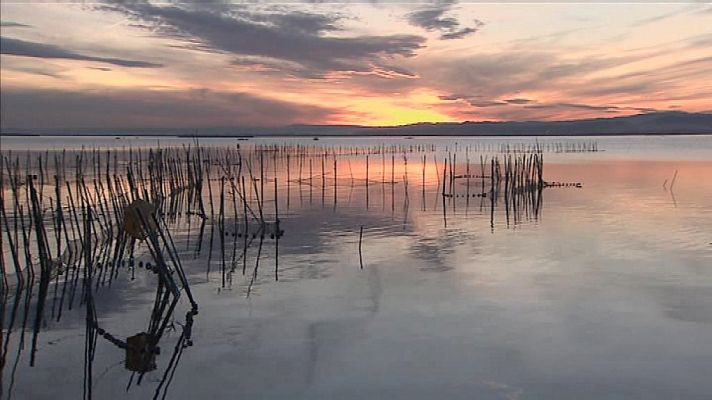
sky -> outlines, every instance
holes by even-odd
[[[560,120],[621,116],[660,111],[712,112],[712,3],[499,3],[466,2],[268,3],[110,1],[86,3],[22,2],[1,2],[0,87],[1,129],[148,129],[282,126],[294,124],[353,124],[373,126],[452,121]]]

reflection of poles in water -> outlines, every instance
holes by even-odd
[[[385,151],[382,151],[382,178],[381,182],[382,200],[382,208],[385,212],[386,203],[385,205],[386,200],[385,189],[385,168],[386,158]]]
[[[287,174],[287,178],[286,182],[287,186],[287,198],[286,207],[288,211],[290,207],[290,198],[291,200],[290,191],[290,183],[291,179],[290,168],[290,157],[289,152],[286,156]],[[276,169],[275,172],[276,174]]]
[[[363,226],[362,224],[360,228],[359,239],[359,245],[358,250],[359,248],[359,253],[360,269],[363,269],[363,265],[362,248],[363,230]]]
[[[51,256],[46,242],[47,238],[46,232],[44,228],[42,213],[37,192],[32,181],[33,180],[29,180],[29,184],[32,206],[32,215],[35,226],[36,243],[40,264],[41,271],[36,313],[33,331],[33,335],[30,365],[34,366],[35,357],[37,348],[37,341],[44,311],[45,302],[49,284],[51,279],[50,274],[51,267],[50,262]]]
[[[407,156],[405,152],[403,156],[404,160],[404,175],[403,179],[404,189],[404,194],[403,217],[403,229],[405,232],[407,220],[409,207],[409,198],[408,189],[409,183],[408,179]]]
[[[442,183],[443,181],[442,188],[442,196],[441,194],[442,199],[443,215],[444,227],[447,228],[446,204],[446,199],[445,201],[446,193],[445,194],[446,186],[445,184],[446,180],[446,173],[448,164],[447,157],[444,161],[443,178]]]
[[[126,351],[126,368],[140,374],[136,384],[140,384],[144,374],[156,368],[155,357],[159,351],[158,344],[170,321],[181,294],[181,290],[186,293],[191,304],[191,309],[186,316],[186,323],[176,348],[181,354],[183,348],[192,344],[190,340],[193,316],[197,314],[197,305],[192,296],[173,241],[162,220],[158,219],[153,211],[138,203],[134,203],[125,210],[129,218],[138,219],[140,229],[129,232],[145,241],[155,265],[146,264],[146,268],[158,274],[159,279],[148,331],[129,337],[126,341],[122,341],[98,326],[91,287],[92,273],[95,264],[90,241],[92,212],[91,208],[87,207],[85,237],[87,245],[84,249],[85,259],[84,280],[86,305],[87,309],[84,382],[84,398],[90,399],[92,386],[92,366],[97,337],[100,335],[113,344]],[[168,390],[163,386],[173,376],[180,354],[175,353],[156,392],[156,398],[161,390]],[[178,276],[181,287],[173,280],[173,275]],[[129,388],[133,381],[132,373]]]
[[[678,175],[678,170],[676,169],[674,173],[673,177],[670,183],[669,192],[674,206],[677,207],[676,199],[674,194],[674,190],[673,190],[677,175]],[[666,192],[668,191],[667,184],[667,179],[666,179],[663,184],[663,188]]]
[[[313,195],[313,164],[312,159],[313,158],[309,157],[309,204],[312,205]],[[301,194],[301,190],[300,188],[300,192]]]
[[[19,261],[18,250],[18,211],[20,210],[18,188],[18,177],[19,161],[16,161],[14,169],[14,173],[10,169],[10,162],[4,163],[7,169],[10,183],[11,194],[14,200],[13,209],[14,232],[15,234],[14,241],[9,227],[8,218],[5,211],[4,202],[4,177],[2,181],[3,183],[0,193],[2,197],[2,203],[0,209],[2,218],[6,229],[8,242],[12,258],[18,287],[22,287],[24,280],[21,265]],[[8,286],[3,262],[3,288]],[[20,218],[22,225],[24,231],[24,218]],[[4,176],[3,170],[0,170],[0,175]],[[30,180],[31,176],[28,174],[26,179]]]
[[[263,199],[264,199],[264,156],[263,158],[264,152],[260,152],[260,186],[259,197]]]
[[[52,221],[53,225],[45,226],[46,230],[43,234],[48,252],[57,257],[47,257],[46,267],[41,271],[42,262],[38,261],[37,234],[35,223],[43,218],[34,217],[35,212],[26,207],[31,205],[29,189],[25,190],[23,184],[29,188],[30,182],[19,178],[17,171],[23,169],[4,161],[8,159],[3,157],[1,167],[10,171],[2,176],[1,186],[12,191],[13,179],[19,182],[14,207],[12,201],[3,203],[0,227],[8,233],[1,234],[2,245],[6,247],[12,243],[7,252],[7,256],[1,260],[11,275],[12,252],[14,248],[17,268],[21,273],[16,276],[26,281],[26,285],[30,284],[33,273],[33,265],[30,261],[34,258],[38,273],[38,278],[42,278],[40,274],[50,270],[52,279],[45,281],[50,290],[52,281],[56,282],[52,304],[53,315],[57,309],[56,320],[61,317],[63,308],[67,306],[72,307],[75,291],[82,296],[77,296],[81,305],[85,304],[88,291],[82,285],[82,273],[80,266],[87,267],[84,260],[72,261],[76,256],[82,254],[86,247],[92,249],[92,288],[91,293],[94,297],[99,293],[105,282],[111,283],[112,278],[118,275],[122,267],[126,267],[132,277],[136,270],[133,259],[135,239],[119,232],[121,213],[128,202],[139,197],[148,199],[156,208],[157,214],[163,217],[160,221],[161,230],[155,232],[160,245],[162,241],[161,231],[165,237],[165,247],[172,248],[169,230],[163,228],[166,223],[172,226],[185,224],[185,218],[201,217],[200,239],[197,247],[191,243],[191,248],[196,247],[194,258],[202,251],[202,238],[206,223],[211,223],[211,248],[208,255],[208,269],[213,258],[220,256],[212,254],[213,238],[213,229],[220,228],[221,242],[221,261],[224,287],[232,283],[231,276],[239,262],[239,239],[232,239],[232,266],[229,262],[230,241],[225,244],[225,239],[230,233],[229,225],[234,227],[233,237],[243,238],[243,271],[245,275],[249,244],[248,233],[256,240],[256,233],[250,231],[249,221],[253,216],[260,226],[258,231],[261,239],[265,233],[275,237],[275,280],[279,279],[279,240],[281,236],[281,230],[279,226],[279,190],[285,190],[278,185],[277,168],[287,168],[287,202],[291,201],[289,197],[291,181],[291,159],[295,156],[288,153],[273,153],[274,157],[260,155],[260,162],[264,161],[267,165],[261,165],[259,189],[256,181],[250,172],[249,177],[252,181],[250,187],[252,196],[247,192],[245,179],[248,175],[237,172],[237,161],[239,157],[237,153],[222,149],[217,153],[206,152],[187,149],[182,157],[176,157],[177,152],[163,151],[148,151],[148,161],[145,152],[137,157],[135,149],[132,153],[133,160],[125,165],[126,173],[120,176],[122,170],[114,163],[114,178],[109,177],[110,171],[106,173],[106,179],[101,179],[91,176],[93,170],[95,175],[100,173],[99,168],[90,168],[99,164],[88,161],[95,157],[106,165],[110,156],[99,156],[96,152],[83,156],[79,152],[76,158],[78,166],[74,178],[57,171],[54,179],[55,185],[60,181],[65,188],[44,189],[44,204],[39,194],[42,189],[41,182],[37,189],[41,212],[46,221]],[[516,206],[516,223],[522,218],[537,217],[542,198],[540,193],[526,189],[538,180],[533,174],[529,175],[538,161],[538,155],[527,156],[526,160],[508,163],[506,157],[501,165],[495,162],[489,177],[485,177],[484,167],[487,163],[480,156],[481,173],[478,178],[471,167],[468,153],[466,175],[456,175],[456,171],[465,169],[456,165],[457,156],[450,153],[451,158],[447,159],[442,179],[435,159],[438,188],[435,195],[440,194],[442,198],[444,223],[453,225],[453,216],[460,216],[445,208],[450,206],[455,207],[464,205],[455,203],[454,197],[462,197],[463,193],[457,193],[457,185],[464,176],[468,181],[465,196],[476,196],[483,199],[489,195],[492,205],[491,224],[494,225],[494,208],[501,205],[503,196],[509,214]],[[391,208],[394,212],[395,185],[394,168],[395,153],[403,154],[403,192],[404,196],[403,217],[404,225],[408,217],[409,192],[410,188],[407,153],[413,152],[406,147],[380,145],[369,149],[342,149],[325,151],[321,149],[304,150],[299,147],[300,167],[300,176],[307,158],[310,164],[310,173],[309,177],[310,195],[316,182],[312,169],[312,158],[322,156],[322,196],[325,189],[325,164],[329,157],[333,156],[334,180],[334,206],[337,206],[339,178],[338,170],[341,154],[354,154],[367,157],[366,165],[367,207],[371,207],[370,189],[374,172],[370,166],[370,159],[378,153],[382,153],[382,187],[384,211],[386,206],[386,193],[388,181],[385,180],[387,152],[392,154],[391,171]],[[263,205],[267,203],[263,195],[269,196],[269,178],[265,179],[264,168],[274,167],[274,180],[275,222],[273,232],[271,226],[265,225]],[[220,182],[220,195],[212,190],[210,175],[215,176],[213,168],[224,169]],[[85,217],[81,211],[87,205],[91,205],[91,228],[89,237],[84,237]],[[427,168],[427,155],[423,158],[422,183],[422,196],[428,196],[426,187],[429,183],[426,178]],[[469,180],[479,178],[483,189],[488,178],[492,187],[487,194],[484,189],[479,193],[472,193],[477,191],[478,184]],[[210,196],[210,214],[208,219],[207,204],[201,206],[202,194],[200,187]],[[255,164],[257,156],[253,151],[245,154],[245,162]],[[232,209],[233,225],[229,220],[230,205],[225,203],[226,199],[232,192]],[[43,160],[42,174],[52,177]],[[259,217],[248,205],[254,206],[256,200],[259,211]],[[169,254],[162,249],[165,262],[169,264]],[[13,277],[5,275],[2,282],[5,286],[8,279],[15,281]],[[306,183],[305,177],[301,176],[299,182],[301,196],[301,186]],[[197,225],[188,220],[188,229],[195,229]],[[171,284],[165,282],[164,292],[170,291]],[[244,229],[241,233],[237,232],[241,222],[244,222]],[[11,199],[12,192],[3,192],[6,198]],[[253,272],[252,286],[258,282]],[[255,260],[255,270],[258,271],[259,260]],[[523,175],[517,179],[511,179],[513,172],[515,176]],[[49,314],[50,303],[43,314]],[[349,163],[349,169],[353,183],[353,174]],[[243,221],[239,221],[238,214],[242,214]],[[284,167],[284,156],[289,159]],[[220,198],[221,204],[212,203]],[[518,153],[513,153],[511,157],[519,157]],[[267,179],[267,192],[263,189]],[[242,199],[242,212],[238,203]],[[141,253],[139,248],[136,252],[137,258]],[[51,296],[51,290],[43,296]],[[84,185],[85,177],[90,184]],[[32,326],[32,315],[28,325]],[[23,259],[23,249],[25,254],[26,263]],[[204,179],[208,180],[206,189]],[[273,151],[271,147],[264,151]],[[435,197],[436,205],[440,201]],[[4,315],[6,324],[8,316]],[[193,241],[193,233],[189,233]],[[538,182],[544,181],[539,177]],[[228,189],[231,193],[224,193]],[[22,198],[27,194],[27,199]],[[2,287],[6,291],[7,286]],[[423,205],[425,209],[425,199]]]
[[[25,332],[26,330],[31,307],[31,301],[33,297],[34,279],[33,275],[32,278],[29,282],[25,294],[23,309],[23,320],[20,329],[20,335],[19,342],[17,345],[17,350],[11,376],[10,384],[8,389],[8,393],[12,393],[13,386],[14,386],[16,370],[19,363],[21,353],[25,346]],[[19,292],[22,292],[21,287]],[[16,295],[19,297],[19,293]],[[0,368],[0,374],[2,371]],[[3,363],[4,365],[4,358]]]
[[[299,159],[299,175],[298,182],[299,192],[300,206],[303,206],[303,185],[302,172],[304,160],[304,156],[300,154]]]
[[[232,235],[233,239],[232,244],[233,249],[232,252],[230,266],[231,271],[234,270],[236,260],[237,250],[237,242],[238,238],[237,234],[238,230],[238,212],[237,201],[238,193],[235,182],[239,178],[241,174],[241,169],[237,175],[238,176],[232,175],[230,176],[229,180],[232,192],[233,214],[233,228]],[[230,274],[230,282],[232,282],[232,274]]]
[[[427,156],[423,155],[422,172],[422,190],[421,207],[422,211],[426,211],[426,203],[425,205],[426,197],[426,178],[425,180],[426,174],[426,157]]]
[[[5,306],[8,288],[8,283],[5,268],[4,256],[0,256],[0,297],[2,297],[2,308],[0,311],[0,327],[4,327]],[[4,195],[5,191],[4,178],[4,157],[0,153],[0,216],[5,224],[9,236],[9,228],[7,228],[7,218],[5,214],[5,208]],[[3,242],[2,227],[3,223],[0,223],[0,249],[4,249]],[[2,366],[0,366],[0,395],[2,392],[2,374],[1,376]],[[0,347],[2,347],[2,336],[0,331]],[[4,352],[3,357],[0,361],[4,366]]]
[[[0,397],[2,394],[4,385],[3,374],[5,363],[6,363],[11,335],[13,331],[17,313],[23,292],[23,287],[16,288],[12,309],[7,327],[5,324],[5,312],[8,292],[5,288],[2,293],[2,313],[0,313],[0,325],[6,330],[5,337],[0,333],[0,347],[2,352],[0,355]],[[20,354],[20,350],[23,346],[24,330],[27,317],[29,313],[29,301],[25,300],[25,305],[23,323],[20,334],[20,344],[17,345],[18,350],[11,376],[11,382],[14,382],[14,377]],[[32,283],[30,280],[27,287],[28,292],[32,292]],[[11,393],[12,385],[8,392]]]
[[[470,168],[469,147],[468,147],[466,151],[466,205],[466,214],[469,210],[470,194],[470,181],[471,175]]]
[[[84,256],[85,264],[83,281],[85,300],[85,342],[83,399],[92,399],[92,368],[96,343],[96,313],[92,291],[92,270],[93,264],[91,247],[92,215],[92,211],[90,207],[83,207],[86,213],[85,218],[84,238],[85,238]]]
[[[366,207],[367,211],[369,207],[369,157],[370,156],[366,155]]]
[[[260,227],[260,232],[258,233],[260,238],[257,255],[253,272],[251,279],[249,283],[247,293],[247,297],[249,297],[252,291],[252,288],[257,278],[260,258],[263,245],[264,237],[264,225]]]
[[[437,155],[433,154],[433,161],[435,170],[435,174],[437,181],[437,187],[435,191],[435,201],[433,207],[433,211],[437,210],[438,202],[438,197],[442,197],[440,195],[441,187],[441,183],[438,164],[437,161]]]
[[[277,178],[275,174],[274,183],[274,192],[275,214],[275,232],[273,233],[275,240],[275,280],[278,281],[279,279],[279,251],[280,225],[279,212],[278,191],[278,187]]]
[[[480,175],[473,175],[468,153],[466,160],[466,174],[456,174],[457,166],[452,165],[456,159],[456,155],[450,154],[444,158],[444,166],[442,174],[443,185],[438,187],[439,195],[442,199],[443,207],[452,206],[452,215],[456,215],[457,199],[465,197],[466,207],[469,202],[470,197],[480,197],[480,211],[484,206],[484,199],[489,197],[490,227],[494,229],[496,209],[500,201],[504,201],[504,210],[508,225],[513,218],[514,225],[521,223],[522,218],[531,219],[538,219],[542,201],[543,188],[564,186],[571,187],[581,187],[580,183],[563,184],[545,182],[543,178],[543,158],[541,154],[535,153],[528,153],[519,155],[505,154],[503,161],[496,156],[487,161],[480,156]],[[465,182],[467,188],[465,192],[458,194],[454,188],[458,179],[472,179],[473,177],[479,179],[484,187],[485,179],[489,180],[490,190],[472,194],[472,185]],[[448,210],[444,209],[443,214],[443,221],[446,226]],[[488,164],[489,175],[484,175],[484,168]]]
[[[246,271],[246,258],[248,243],[247,244],[248,236],[248,220],[247,209],[248,209],[246,197],[243,195],[243,213],[244,221],[243,244],[243,257],[242,255],[243,262],[242,275],[245,275]],[[246,193],[245,177],[243,175],[241,181],[243,193]],[[301,192],[301,183],[300,185],[300,194]]]
[[[219,223],[220,243],[221,261],[221,265],[222,287],[225,288],[225,278],[226,280],[225,271],[225,237],[226,233],[225,230],[224,195],[224,188],[225,178],[221,177],[220,205],[219,212],[219,218],[218,225]]]
[[[392,213],[394,213],[394,209],[395,201],[394,197],[395,193],[394,187],[395,183],[394,176],[394,164],[395,156],[396,155],[392,154],[391,171],[391,209]]]
[[[158,399],[162,389],[163,390],[163,394],[160,399],[166,399],[168,388],[172,381],[174,374],[183,352],[186,347],[192,346],[192,333],[193,317],[195,314],[191,311],[186,313],[185,323],[180,337],[176,343],[173,354],[158,386],[157,387],[154,395],[154,399]]]
[[[490,196],[490,225],[492,232],[494,229],[494,213],[495,199],[497,194],[495,184],[495,177],[494,173],[495,169],[495,162],[494,157],[491,161],[490,177],[491,187],[489,198]]]

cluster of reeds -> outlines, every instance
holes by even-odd
[[[320,192],[322,208],[330,201],[336,211],[338,194],[361,187],[367,211],[371,203],[373,188],[379,187],[384,211],[388,204],[386,193],[390,191],[390,210],[395,213],[396,197],[403,198],[403,225],[407,221],[410,198],[420,182],[423,210],[426,206],[426,196],[432,195],[436,206],[441,202],[444,222],[447,227],[448,213],[455,214],[459,198],[465,198],[465,210],[476,197],[481,210],[489,209],[491,227],[495,226],[495,209],[502,204],[507,221],[539,216],[543,188],[559,185],[543,181],[543,152],[568,148],[552,144],[502,147],[486,142],[476,142],[439,149],[433,144],[342,146],[292,144],[204,147],[198,143],[170,148],[131,148],[108,150],[47,151],[42,153],[6,153],[0,156],[0,235],[3,304],[0,324],[5,324],[6,306],[12,287],[16,296],[9,314],[9,331],[0,337],[4,349],[1,369],[5,362],[10,334],[17,323],[18,309],[24,307],[21,342],[27,327],[32,327],[32,365],[40,328],[48,321],[59,321],[63,311],[81,305],[86,310],[85,396],[91,397],[92,361],[99,336],[127,351],[138,343],[149,356],[156,349],[181,294],[186,293],[191,305],[183,332],[169,365],[174,369],[185,346],[190,344],[190,328],[197,309],[183,265],[187,251],[193,242],[193,259],[207,251],[206,275],[219,272],[220,290],[230,288],[236,275],[242,273],[246,296],[254,292],[267,243],[273,243],[274,261],[273,280],[279,280],[279,242],[284,234],[280,218],[281,204],[289,211],[294,186],[298,189],[300,202],[306,187],[311,205],[313,191]],[[156,295],[145,340],[138,336],[125,340],[99,326],[94,300],[99,291],[113,282],[123,271],[133,279],[141,269],[154,273],[157,280]],[[131,370],[142,375],[152,366],[150,357]],[[363,268],[362,243],[365,229],[362,225],[359,231],[359,264]],[[172,374],[167,368],[161,388],[163,395]],[[592,144],[573,148],[598,148]],[[355,173],[352,162],[361,164]],[[198,225],[196,240],[192,225]],[[182,235],[174,242],[174,234]]]
[[[437,147],[433,144],[426,144],[422,143],[416,144],[383,144],[372,146],[360,146],[354,145],[350,146],[342,145],[335,146],[321,145],[308,145],[296,143],[285,143],[281,144],[256,144],[253,151],[260,152],[275,152],[281,155],[300,156],[345,156],[368,155],[415,153],[435,152]]]
[[[556,141],[548,139],[542,141],[536,140],[533,142],[529,141],[523,142],[516,142],[512,140],[500,141],[484,140],[457,142],[444,148],[444,152],[451,152],[455,153],[463,151],[471,153],[480,153],[484,154],[499,153],[565,153],[588,152],[595,152],[600,151],[597,140],[579,140],[573,139]]]
[[[506,153],[502,159],[497,154],[490,157],[480,155],[478,164],[474,164],[471,160],[468,147],[465,153],[464,173],[457,168],[462,169],[463,165],[457,163],[457,153],[449,153],[445,159],[442,174],[442,180],[438,182],[441,191],[444,223],[447,227],[447,214],[448,204],[455,211],[457,203],[454,199],[461,198],[466,198],[466,207],[469,207],[471,198],[479,198],[481,209],[485,199],[489,199],[490,221],[491,227],[494,228],[495,220],[495,210],[501,199],[504,206],[507,225],[510,221],[510,217],[514,218],[515,224],[520,221],[523,213],[528,217],[538,218],[542,197],[542,190],[547,186],[543,176],[543,156],[542,152],[534,153]]]
[[[3,329],[3,347],[1,370],[5,363],[11,335],[16,325],[20,304],[24,303],[18,348],[13,375],[24,345],[25,331],[31,326],[30,367],[35,364],[38,338],[42,327],[50,320],[60,321],[63,310],[79,305],[86,307],[85,398],[91,398],[91,368],[97,338],[101,336],[122,348],[122,341],[98,326],[93,292],[106,285],[110,285],[121,270],[135,271],[134,254],[139,248],[139,238],[154,261],[150,269],[159,276],[158,288],[161,306],[151,314],[162,321],[147,334],[154,347],[158,342],[181,292],[186,292],[192,306],[190,314],[197,313],[197,304],[193,299],[172,238],[162,215],[152,211],[137,213],[138,229],[146,234],[140,238],[128,228],[126,214],[136,202],[144,198],[161,207],[174,197],[199,184],[199,180],[184,174],[173,157],[149,151],[146,159],[135,156],[132,150],[120,167],[117,153],[89,151],[15,155],[9,153],[0,157],[0,225],[2,318],[3,328],[10,289],[15,293],[7,330]],[[11,262],[14,278],[7,271],[6,262]],[[172,298],[172,305],[168,306],[168,293]]]
[[[506,143],[501,143],[499,146],[499,151],[503,153],[540,153],[544,152],[559,153],[570,153],[591,152],[595,152],[599,151],[598,142],[590,140],[569,140],[567,141],[549,141],[530,143],[514,143],[510,142]]]

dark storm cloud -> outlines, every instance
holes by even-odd
[[[192,48],[198,50],[215,51],[242,56],[251,56],[286,61],[300,65],[294,72],[314,76],[334,71],[344,72],[367,72],[386,67],[385,61],[396,56],[411,57],[421,48],[425,38],[413,35],[338,37],[323,35],[340,29],[337,25],[339,18],[334,16],[283,12],[257,13],[246,11],[232,12],[221,9],[199,8],[187,9],[173,5],[155,6],[146,2],[112,3],[102,8],[123,13],[158,35],[182,41]]]
[[[133,90],[69,91],[55,90],[3,88],[0,94],[2,109],[2,129],[50,129],[59,127],[74,129],[100,128],[105,129],[127,129],[181,127],[185,128],[286,125],[324,120],[337,111],[329,109],[269,99],[245,93],[219,92],[201,89],[180,91],[174,90]]]
[[[453,6],[454,2],[448,1],[435,4],[413,12],[407,15],[407,19],[410,24],[424,29],[428,31],[439,31],[441,34],[440,38],[443,40],[460,39],[477,32],[484,24],[482,21],[474,20],[472,27],[462,27],[459,21],[455,17],[446,16]]]
[[[48,59],[62,59],[98,62],[111,64],[119,66],[141,68],[153,68],[160,67],[163,65],[143,61],[129,60],[116,58],[92,56],[82,54],[53,45],[31,42],[9,37],[0,37],[0,53],[7,55]]]

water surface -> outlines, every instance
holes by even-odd
[[[368,186],[364,155],[338,158],[336,177],[328,157],[323,181],[320,158],[313,159],[311,182],[303,164],[302,181],[297,181],[297,162],[292,158],[288,177],[284,161],[267,165],[265,200],[273,200],[272,178],[277,177],[280,226],[285,231],[276,254],[274,240],[266,240],[261,252],[260,269],[250,294],[246,296],[257,249],[250,246],[248,274],[237,273],[223,286],[217,241],[209,258],[210,226],[201,238],[196,218],[182,217],[169,224],[200,309],[193,327],[193,346],[184,349],[165,398],[363,399],[708,399],[712,389],[712,203],[712,136],[687,137],[493,138],[417,138],[412,140],[367,138],[281,139],[201,139],[204,146],[300,143],[312,146],[377,146],[383,143],[435,145],[435,151],[400,156],[370,156]],[[544,153],[546,181],[581,183],[581,187],[545,187],[539,209],[523,208],[509,216],[501,205],[493,213],[488,198],[465,196],[467,182],[458,179],[452,197],[443,202],[439,180],[447,153],[457,153],[456,173],[465,173],[468,155],[474,171],[479,171],[479,154],[494,154],[502,143],[517,144],[595,140],[601,152]],[[29,328],[23,339],[18,321],[9,333],[7,315],[3,332],[6,357],[2,372],[5,399],[78,398],[82,396],[84,348],[84,310],[81,306],[63,312],[61,320],[45,316],[33,367],[29,367]],[[113,284],[95,293],[99,324],[123,338],[144,330],[153,300],[156,277],[144,270],[120,273]],[[176,330],[163,339],[157,367],[137,386],[124,367],[124,352],[100,338],[94,360],[93,394],[95,398],[152,398],[169,362],[187,304],[182,300],[175,318]],[[53,138],[49,149],[156,145],[157,139]],[[2,138],[3,151],[45,150],[47,138]],[[160,139],[161,147],[192,142],[184,139]],[[8,316],[17,299],[9,293],[4,309]],[[359,230],[363,226],[363,270],[359,258]],[[471,180],[470,194],[478,193],[480,181]],[[279,281],[273,277],[277,256]],[[423,179],[422,155],[427,156]]]

